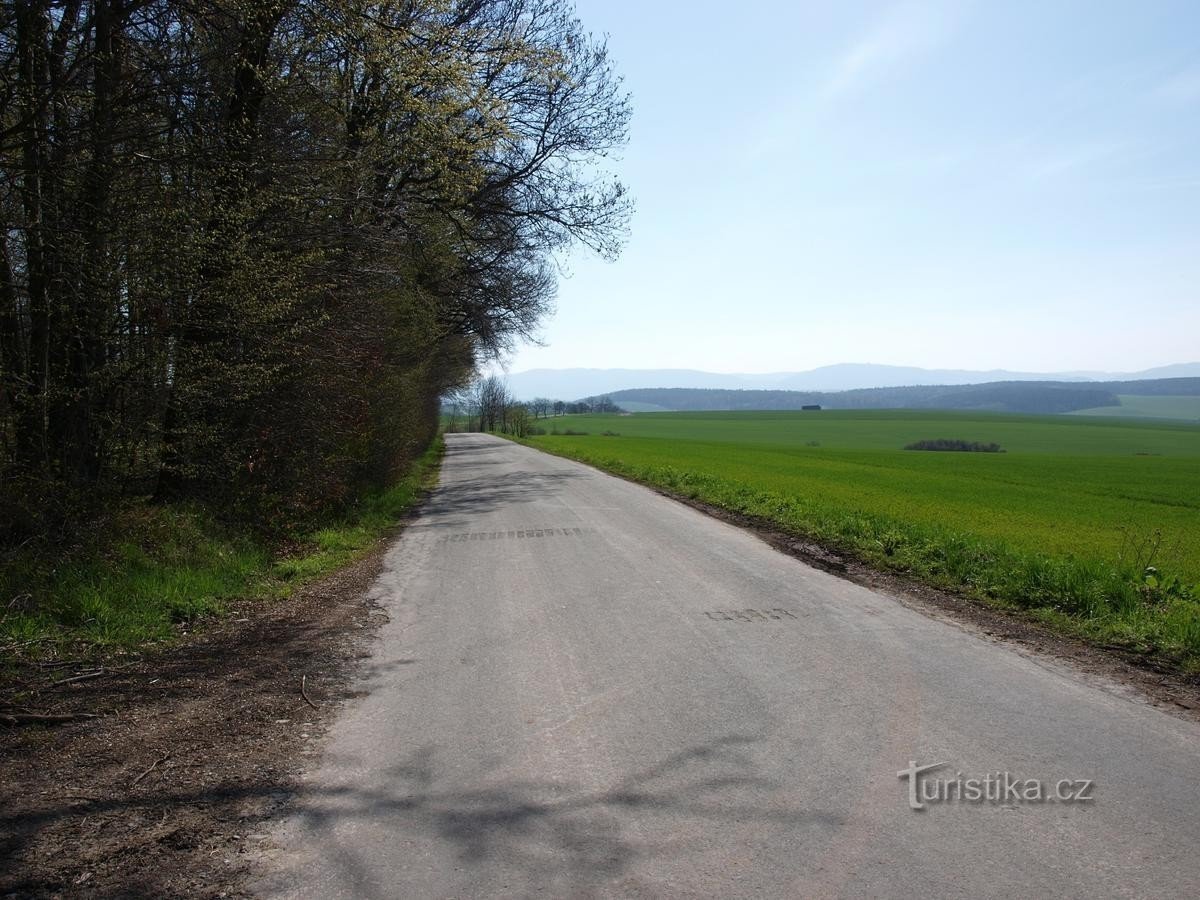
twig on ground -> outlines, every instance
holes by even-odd
[[[42,636],[7,644],[0,648],[0,652],[8,653],[24,647],[51,640],[53,636]]]
[[[316,711],[320,708],[308,697],[306,690],[306,676],[302,675],[301,688],[301,696],[308,705]]]
[[[87,719],[99,718],[100,714],[90,713],[78,713],[56,714],[11,712],[0,712],[0,724],[12,726],[30,724],[57,724]]]
[[[51,686],[54,687],[96,678],[110,673],[107,669],[99,669],[94,671],[81,674],[52,682]]]
[[[13,597],[9,603],[5,606],[3,615],[0,615],[0,624],[7,620],[12,610],[17,604],[26,599],[31,599],[31,595],[27,593],[20,593]]]
[[[162,763],[169,759],[172,755],[172,751],[168,751],[163,756],[156,760],[145,770],[132,781],[129,787],[134,787],[158,767]]]

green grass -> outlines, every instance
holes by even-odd
[[[1200,605],[1189,596],[1200,579],[1200,427],[1170,422],[913,411],[823,411],[768,413],[663,413],[626,416],[570,416],[550,424],[590,433],[586,436],[536,436],[529,443],[683,495],[742,513],[827,544],[866,561],[997,603],[1033,611],[1036,616],[1106,642],[1123,642],[1200,669]],[[1006,453],[919,453],[900,449],[914,441],[938,438],[1000,443]],[[1162,545],[1152,560],[1134,547],[1160,533]],[[1143,580],[1147,563],[1161,570],[1153,584]]]
[[[1161,418],[1200,422],[1200,396],[1166,396],[1118,395],[1120,406],[1100,407],[1076,411],[1071,415],[1084,416],[1109,416],[1143,418]]]
[[[0,655],[38,656],[53,653],[79,655],[134,649],[171,641],[204,616],[221,615],[233,599],[274,599],[357,558],[400,521],[436,474],[443,449],[440,438],[400,481],[389,488],[364,497],[354,508],[322,529],[300,536],[283,556],[257,536],[224,526],[209,512],[198,506],[133,504],[114,513],[102,530],[59,559],[48,559],[44,548],[30,548],[6,561],[0,577]]]
[[[669,411],[667,407],[645,402],[622,400],[620,406],[624,409],[630,412],[662,412]]]

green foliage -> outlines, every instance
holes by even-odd
[[[968,452],[988,452],[995,453],[1004,452],[998,443],[990,442],[966,441],[959,439],[946,439],[926,439],[907,444],[903,449],[910,450]]]
[[[267,600],[281,595],[354,559],[400,522],[435,476],[443,447],[440,438],[421,456],[406,475],[387,488],[365,494],[352,506],[320,528],[288,536],[286,557],[259,533],[223,523],[205,507],[194,503],[155,505],[132,503],[93,525],[82,541],[56,560],[34,545],[6,555],[0,574],[0,654],[39,655],[56,649],[71,654],[131,649],[169,641],[204,617],[221,613],[233,599]]]
[[[232,536],[254,532],[251,548],[319,527],[337,515],[367,515],[360,502],[396,481],[437,432],[441,396],[469,382],[479,364],[535,331],[555,292],[554,256],[576,241],[612,257],[622,242],[630,202],[603,160],[625,142],[630,106],[602,42],[586,33],[567,0],[365,3],[356,0],[200,3],[32,0],[9,6],[0,18],[0,161],[5,175],[0,198],[0,553],[21,555],[32,585],[19,619],[122,634],[166,609],[162,623],[212,610],[258,565]],[[199,528],[176,570],[165,556],[124,556],[94,535],[101,521],[123,534],[131,523],[111,520],[110,508],[141,510],[151,497],[165,522],[181,515]],[[287,563],[291,575],[319,569],[348,552],[373,525],[317,533],[315,558]],[[229,581],[215,571],[228,560]]]
[[[1164,655],[1192,669],[1200,669],[1200,604],[1195,586],[1200,577],[1200,428],[1173,425],[958,413],[842,411],[811,417],[802,413],[644,414],[623,417],[581,416],[572,421],[598,430],[619,423],[624,436],[612,439],[539,437],[529,443],[810,538],[867,562],[1029,613],[1079,634]],[[896,448],[932,427],[1000,436],[1009,448],[1006,454],[908,453]],[[1161,456],[1135,456],[1132,447]]]
[[[501,424],[501,432],[516,437],[524,437],[530,434],[533,428],[533,417],[523,404],[511,403],[506,406],[503,414]]]

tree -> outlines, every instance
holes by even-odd
[[[0,541],[46,532],[47,518],[65,522],[116,495],[187,496],[282,528],[388,480],[427,443],[437,426],[441,397],[468,383],[479,365],[533,332],[554,301],[555,255],[577,241],[612,256],[623,238],[629,203],[623,187],[603,173],[603,158],[624,142],[630,108],[602,44],[587,36],[565,0],[328,0],[217,0],[199,5],[150,0],[21,0],[0,14],[0,518]],[[491,428],[505,418],[505,403],[490,396],[480,415]]]
[[[510,403],[505,410],[502,428],[504,433],[519,437],[527,436],[532,426],[531,417],[526,406],[520,403]]]
[[[492,375],[479,380],[475,389],[477,406],[479,410],[480,431],[492,431],[502,428],[507,411],[512,404],[512,400],[504,383],[498,376]]]

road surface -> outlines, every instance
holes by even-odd
[[[361,695],[344,709],[290,816],[270,833],[259,894],[325,898],[544,896],[728,897],[941,896],[1183,897],[1200,895],[1200,728],[1088,682],[1056,664],[1034,659],[778,553],[752,535],[639,487],[565,460],[483,435],[450,435],[441,483],[419,519],[392,548],[374,592],[389,615],[365,669]],[[919,777],[918,794],[954,796],[911,809],[909,764],[946,764]],[[1027,780],[1087,797],[1092,800],[1034,802]],[[972,778],[985,799],[965,801]]]

